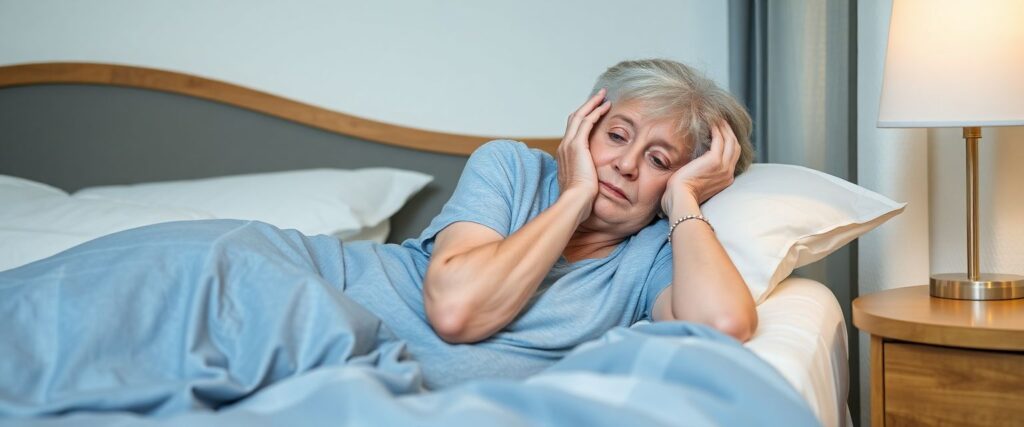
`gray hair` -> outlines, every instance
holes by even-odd
[[[738,139],[741,151],[734,174],[739,175],[753,162],[754,152],[750,139],[752,121],[745,108],[726,91],[720,88],[710,79],[688,66],[674,61],[663,59],[649,59],[621,62],[611,67],[598,78],[592,93],[596,94],[601,88],[607,89],[606,98],[613,102],[635,100],[643,102],[648,112],[656,117],[677,118],[677,130],[688,142],[692,160],[709,150],[711,141],[710,125],[726,119]]]

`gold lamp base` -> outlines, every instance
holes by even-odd
[[[967,300],[1000,300],[1024,298],[1024,276],[1008,274],[980,274],[975,280],[971,280],[966,273],[954,273],[952,274],[938,274],[931,277],[930,284],[930,295],[934,297]]]
[[[982,301],[989,300],[1003,300],[1024,298],[1024,276],[1008,274],[981,274],[979,270],[978,195],[978,142],[981,137],[981,127],[963,127],[963,136],[966,142],[966,189],[967,201],[966,205],[967,227],[967,273],[937,274],[932,276],[930,282],[930,295],[934,297],[953,299]]]

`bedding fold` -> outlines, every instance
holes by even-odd
[[[156,225],[109,235],[48,258],[0,274],[0,317],[6,320],[0,339],[0,424],[35,425],[445,425],[592,425],[596,426],[725,425],[817,425],[817,421],[804,400],[772,367],[729,337],[702,325],[674,322],[616,328],[570,352],[568,356],[542,372],[524,380],[480,379],[428,393],[423,387],[421,367],[382,321],[346,295],[341,242],[328,236],[309,237],[253,221],[192,221]]]

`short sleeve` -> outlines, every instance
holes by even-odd
[[[653,321],[653,310],[657,297],[672,283],[672,253],[670,245],[666,243],[662,246],[657,255],[654,263],[644,283],[643,297],[639,320],[646,320]]]
[[[517,157],[521,155],[520,143],[509,141],[500,140],[489,142],[478,148],[470,157],[460,177],[453,195],[444,206],[440,214],[434,218],[419,237],[421,249],[428,253],[432,251],[433,239],[446,227],[456,222],[471,222],[481,224],[494,230],[503,236],[508,236],[511,232],[515,199],[514,186],[522,172],[518,167],[521,163]]]

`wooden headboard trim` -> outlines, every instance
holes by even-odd
[[[462,135],[431,131],[395,125],[362,118],[306,104],[278,96],[233,84],[179,72],[116,64],[55,62],[13,65],[0,67],[0,88],[29,85],[50,84],[87,84],[121,86],[154,90],[190,96],[240,107],[328,131],[376,142],[418,150],[459,155],[468,155],[483,143],[498,137]],[[560,139],[550,138],[513,138],[554,154]]]

